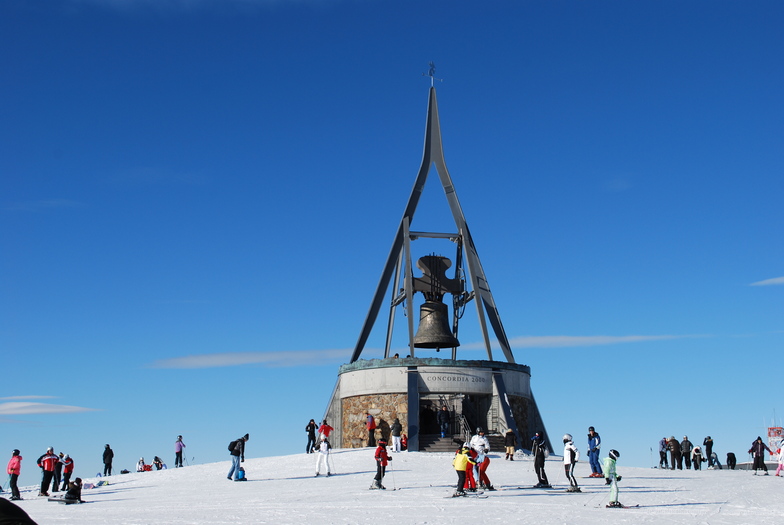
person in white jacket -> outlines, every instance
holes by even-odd
[[[317,448],[316,459],[316,471],[315,476],[318,477],[320,473],[322,462],[325,468],[327,477],[331,476],[329,464],[329,455],[331,446],[326,436],[322,435],[320,439],[320,443]]]
[[[574,468],[579,459],[579,452],[573,443],[572,436],[568,433],[563,436],[564,450],[563,457],[565,474],[570,484],[570,488],[566,491],[571,492],[581,492],[574,475]]]
[[[490,461],[487,455],[490,451],[490,444],[488,439],[485,435],[483,428],[477,427],[477,434],[472,437],[468,445],[477,453],[476,464],[474,468],[475,478],[480,486],[486,490],[495,490],[487,477],[486,471],[489,465]]]

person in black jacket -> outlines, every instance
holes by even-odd
[[[749,453],[753,453],[753,463],[752,470],[755,470],[755,476],[758,470],[764,470],[764,475],[769,475],[765,461],[764,454],[766,450],[771,454],[772,454],[771,450],[764,443],[759,435],[758,437],[752,444]]]
[[[238,481],[246,478],[240,478],[240,472],[241,468],[240,463],[244,461],[244,454],[245,444],[249,439],[249,434],[246,433],[244,436],[230,443],[230,447],[229,450],[232,457],[232,465],[227,477],[230,480]]]
[[[442,408],[437,414],[437,423],[439,424],[441,433],[441,437],[445,437],[449,430],[450,419],[451,419],[449,410],[446,406],[442,406]]]
[[[551,488],[545,472],[545,461],[546,443],[542,435],[538,431],[532,439],[532,452],[534,455],[534,468],[539,482],[533,487],[538,488]]]
[[[682,456],[685,462],[685,466],[687,470],[691,468],[691,456],[693,445],[689,440],[687,436],[684,436],[681,442],[681,450]]]
[[[709,468],[713,466],[712,456],[713,448],[713,441],[711,436],[707,436],[704,440],[703,444],[704,450],[705,455],[708,460],[708,466]]]
[[[506,450],[506,455],[504,459],[514,461],[514,456],[516,444],[516,437],[512,429],[508,429],[507,433],[505,435],[504,439],[504,443]]]
[[[305,430],[308,435],[308,441],[306,447],[306,453],[313,453],[316,441],[316,425],[314,419],[311,419],[309,423],[306,425]]]
[[[112,469],[112,462],[114,454],[109,444],[105,444],[105,449],[103,453],[103,457],[104,469],[103,476],[110,476]]]
[[[679,442],[672,435],[668,442],[668,447],[670,452],[671,466],[672,471],[676,469],[682,470],[682,460],[681,447]]]

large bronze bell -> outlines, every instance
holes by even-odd
[[[447,305],[440,302],[427,301],[420,307],[420,321],[417,332],[414,338],[414,348],[453,348],[460,345],[459,341],[452,333],[449,327]]]

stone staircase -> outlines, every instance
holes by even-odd
[[[440,434],[425,434],[420,436],[420,452],[455,452],[462,443],[460,436],[447,435],[446,437],[440,437]],[[504,453],[505,449],[504,444],[504,437],[499,435],[492,435],[488,436],[492,453]]]

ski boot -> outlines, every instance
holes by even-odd
[[[579,487],[575,486],[570,486],[567,490],[567,492],[581,492],[581,490]]]
[[[616,501],[611,501],[605,506],[608,508],[622,508],[624,507],[620,502]]]
[[[457,489],[459,490],[456,490],[452,497],[465,497],[467,496],[466,492],[461,489]]]

